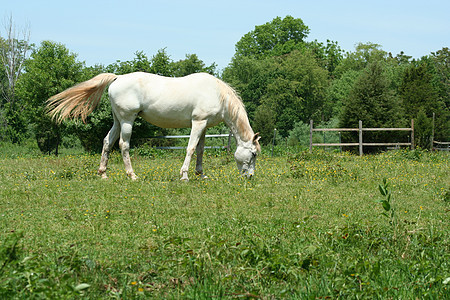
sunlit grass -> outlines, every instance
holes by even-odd
[[[449,245],[449,164],[448,155],[423,152],[412,153],[404,150],[360,157],[344,153],[330,154],[324,152],[296,153],[282,157],[259,156],[257,163],[256,176],[251,180],[239,177],[232,154],[205,152],[204,170],[209,179],[203,180],[194,175],[192,162],[189,182],[179,182],[179,170],[183,161],[182,152],[154,158],[134,155],[132,162],[139,179],[135,182],[127,178],[119,152],[112,153],[108,171],[109,180],[102,180],[96,174],[100,157],[92,154],[64,155],[59,157],[12,153],[0,154],[0,240],[13,239],[19,232],[23,232],[16,260],[7,263],[0,273],[0,292],[20,298],[32,296],[68,298],[82,294],[91,298],[125,297],[130,298],[290,298],[353,298],[357,296],[375,298],[442,298],[449,290],[443,282],[448,277]],[[393,235],[389,222],[382,215],[378,186],[384,178],[389,182],[399,222],[397,236]],[[2,251],[0,267],[8,256]]]

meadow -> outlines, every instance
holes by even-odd
[[[1,145],[0,153],[0,298],[17,299],[101,299],[105,298],[136,299],[448,299],[450,294],[450,258],[449,227],[450,193],[449,154],[401,150],[360,157],[349,154],[318,151],[311,153],[294,151],[271,157],[268,150],[258,157],[256,176],[250,180],[239,177],[232,154],[210,150],[205,152],[204,169],[210,179],[202,180],[191,173],[189,182],[179,182],[179,172],[183,159],[183,152],[134,151],[132,162],[139,178],[136,182],[127,178],[119,152],[113,153],[109,165],[109,180],[103,180],[96,176],[100,155],[94,154],[63,152],[59,157],[41,155],[35,151]]]

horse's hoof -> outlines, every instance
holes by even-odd
[[[181,181],[185,181],[185,182],[189,181],[188,174],[188,172],[186,171],[181,171],[180,174],[181,178],[180,179]]]
[[[197,172],[194,174],[202,179],[208,179],[208,176],[205,175],[201,172]]]
[[[131,173],[127,175],[132,179],[130,180],[134,180],[133,181],[138,179],[138,177],[134,174],[136,173]]]

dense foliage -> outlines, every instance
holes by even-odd
[[[305,128],[311,119],[317,124],[356,128],[360,119],[369,127],[398,127],[409,126],[411,119],[415,119],[416,144],[423,148],[431,148],[433,129],[435,140],[447,141],[450,130],[449,95],[449,49],[445,47],[421,58],[414,59],[402,52],[394,56],[375,43],[358,44],[353,52],[343,52],[336,41],[308,42],[309,27],[300,19],[288,15],[257,26],[242,37],[236,44],[236,51],[229,65],[219,73],[215,64],[208,66],[195,54],[188,54],[183,60],[173,61],[165,49],[161,49],[150,58],[142,51],[137,51],[132,61],[118,61],[107,66],[100,65],[88,67],[63,45],[47,41],[33,47],[31,56],[25,61],[25,69],[14,88],[17,100],[13,103],[3,94],[0,103],[0,135],[3,140],[18,143],[31,136],[35,137],[43,152],[56,152],[60,143],[79,141],[87,151],[97,151],[101,149],[102,139],[112,124],[106,92],[101,105],[90,117],[86,124],[71,121],[57,127],[44,114],[44,103],[49,97],[76,83],[90,78],[101,72],[111,72],[119,74],[141,71],[176,77],[198,72],[207,72],[221,77],[238,91],[244,101],[254,129],[263,135],[262,143],[272,142],[275,127],[279,139],[290,137],[289,141],[304,140],[307,132],[298,128]],[[138,119],[133,134],[134,142],[138,142],[149,136],[169,133],[171,130],[157,128]],[[408,137],[387,133],[379,133],[370,135],[366,140],[382,142],[397,142]],[[6,66],[0,65],[0,85],[7,91],[8,79],[5,75]],[[8,50],[8,40],[1,38],[0,48]],[[355,136],[343,135],[344,140],[355,140]]]

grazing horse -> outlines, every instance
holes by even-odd
[[[114,122],[112,127],[104,139],[102,154],[98,174],[105,178],[109,154],[113,145],[118,139],[127,175],[136,180],[129,154],[129,147],[133,123],[138,115],[150,123],[163,128],[179,128],[192,127],[185,159],[180,171],[181,180],[188,180],[188,170],[193,151],[197,152],[196,174],[203,176],[202,161],[206,129],[223,122],[230,128],[236,140],[237,148],[234,155],[240,173],[250,178],[254,173],[256,156],[260,151],[259,135],[254,133],[251,127],[242,101],[235,91],[227,84],[211,75],[204,73],[199,73],[177,78],[172,78],[141,72],[122,75],[117,75],[110,73],[100,74],[89,80],[72,87],[48,99],[47,106],[50,116],[59,122],[67,118],[80,118],[84,121],[98,104],[105,89],[109,85],[108,93],[111,103]]]

